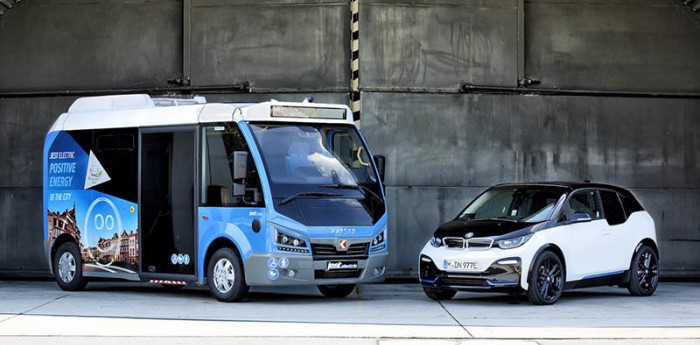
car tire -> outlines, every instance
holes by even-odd
[[[221,248],[214,253],[210,259],[207,270],[207,281],[210,292],[217,300],[224,302],[231,302],[240,301],[245,298],[250,288],[246,285],[244,273],[241,262],[238,256],[231,248]]]
[[[425,293],[429,298],[437,301],[448,300],[452,299],[456,295],[457,291],[455,290],[443,288],[428,287],[424,287],[423,289]]]
[[[634,296],[649,296],[653,294],[658,286],[659,274],[658,266],[659,264],[657,253],[650,247],[646,245],[642,245],[634,255],[630,267],[630,281],[628,287],[629,292]]]
[[[69,291],[78,291],[84,289],[87,284],[87,280],[82,276],[82,260],[78,245],[73,242],[67,242],[60,245],[56,251],[53,260],[53,270],[58,285],[62,290]]]
[[[537,256],[528,277],[528,281],[529,285],[527,293],[527,297],[534,305],[550,305],[556,303],[560,297],[563,290],[564,282],[564,268],[560,258],[554,253],[550,251],[544,251]]]
[[[344,298],[351,294],[355,290],[356,286],[355,284],[340,284],[338,285],[321,285],[317,286],[318,290],[326,297],[335,298]]]

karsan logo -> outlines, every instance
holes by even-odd
[[[343,228],[337,227],[339,228],[331,228],[330,231],[332,235],[341,236],[355,235],[356,233],[356,229],[354,228]]]
[[[339,239],[337,243],[337,248],[339,251],[343,251],[347,250],[348,246],[347,240],[343,239]]]

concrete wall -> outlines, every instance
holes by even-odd
[[[248,80],[255,89],[277,90],[282,89],[344,89],[349,85],[349,28],[350,15],[347,3],[342,1],[253,1],[242,1],[200,0],[193,1],[192,16],[191,64],[193,85],[225,85]]]
[[[400,272],[409,273],[415,269],[415,257],[438,225],[454,217],[474,197],[489,186],[510,181],[581,180],[588,179],[627,186],[637,195],[656,221],[665,271],[676,274],[700,271],[700,255],[698,251],[700,215],[692,209],[700,204],[700,153],[695,148],[700,147],[700,99],[688,100],[573,97],[516,97],[500,95],[418,94],[370,93],[363,95],[363,131],[372,148],[387,156],[387,188],[390,201],[391,246],[402,250],[395,252],[391,267]]]
[[[697,14],[671,0],[562,1],[558,0],[529,0],[525,10],[526,32],[526,65],[527,73],[540,78],[544,87],[640,91],[683,91],[698,92],[700,88],[700,45],[697,38],[700,25]]]
[[[458,94],[457,85],[462,82],[485,86],[514,87],[523,75],[542,80],[541,88],[632,92],[700,93],[700,17],[674,0],[412,0],[360,0],[360,71],[362,94],[362,128],[375,154],[386,154],[391,246],[394,254],[389,270],[392,276],[408,277],[415,274],[416,255],[437,225],[454,216],[469,200],[491,184],[510,181],[591,179],[630,187],[651,212],[657,224],[662,253],[662,268],[666,275],[700,276],[700,193],[700,119],[700,97],[577,96],[542,96],[517,94]],[[347,103],[350,80],[349,7],[345,0],[197,0],[138,0],[125,2],[113,0],[24,0],[0,17],[0,167],[0,275],[39,274],[47,270],[41,246],[41,154],[43,137],[57,115],[65,110],[79,94],[61,95],[63,91],[151,89],[154,94],[181,93],[167,84],[168,79],[191,77],[192,87],[225,87],[245,81],[251,83],[254,94],[201,91],[210,101],[300,100],[310,93],[320,102]],[[520,15],[526,25],[517,25]]]
[[[398,249],[390,267],[398,275],[415,275],[417,253],[439,224],[455,216],[472,198],[489,186],[500,182],[586,179],[628,186],[650,211],[656,222],[662,254],[662,271],[667,275],[700,276],[700,219],[693,210],[700,205],[700,157],[698,153],[700,98],[656,98],[634,97],[636,92],[700,93],[700,40],[700,17],[676,2],[661,0],[623,0],[610,1],[524,0],[524,28],[518,28],[518,1],[478,1],[418,0],[410,3],[388,0],[368,0],[361,2],[361,26],[371,32],[362,36],[360,61],[363,107],[362,127],[375,154],[386,154],[392,247]],[[514,93],[474,95],[455,94],[460,81],[483,86],[513,87],[523,75],[541,80],[538,88],[554,90],[630,92],[626,97],[520,95]],[[523,53],[523,70],[518,74],[518,55]],[[522,53],[518,48],[519,29],[524,40]]]
[[[120,1],[110,0],[82,1],[62,0],[31,0],[19,3],[0,18],[0,91],[28,91],[101,89],[167,86],[166,80],[180,75],[182,63],[182,6],[179,0]]]
[[[384,87],[455,88],[460,81],[483,85],[504,85],[515,86],[517,81],[517,0],[476,1],[472,0],[442,1],[413,1],[409,4],[405,1],[365,0],[360,3],[361,43],[360,50],[361,84],[364,88]]]

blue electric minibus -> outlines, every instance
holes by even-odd
[[[212,294],[221,301],[240,301],[252,286],[316,285],[324,296],[345,297],[352,292],[356,284],[382,281],[388,256],[386,203],[382,183],[384,158],[372,155],[345,105],[279,102],[275,101],[253,104],[207,103],[201,96],[190,99],[151,98],[147,95],[119,95],[80,98],[56,121],[47,135],[44,148],[44,235],[46,256],[60,289],[82,290],[90,278],[115,278],[174,286],[207,284]]]

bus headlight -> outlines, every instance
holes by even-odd
[[[378,235],[377,234],[371,243],[371,247],[370,252],[376,252],[382,250],[386,248],[386,242],[387,228],[388,227],[384,226]]]
[[[386,238],[386,227],[373,239],[372,244],[372,246],[375,246],[380,244],[384,242]]]
[[[289,246],[306,248],[306,242],[302,239],[293,236],[285,233],[280,232],[279,230],[275,229],[276,242],[279,244]]]
[[[502,240],[496,241],[497,245],[502,249],[509,249],[516,248],[522,245],[528,241],[533,235],[534,234],[530,234],[522,236],[521,236],[508,239],[504,239]]]

